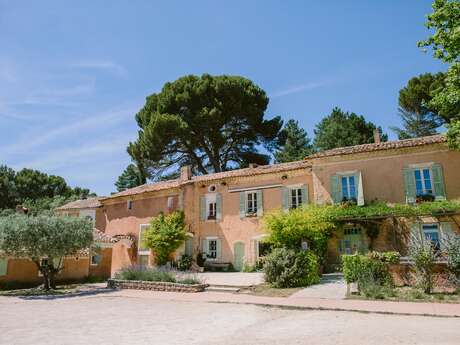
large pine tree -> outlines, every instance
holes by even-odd
[[[313,147],[306,131],[300,127],[298,121],[291,119],[286,124],[280,134],[280,143],[278,149],[274,154],[275,159],[277,163],[290,162],[304,159],[305,157],[313,152]]]

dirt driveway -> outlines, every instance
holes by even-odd
[[[280,344],[285,345],[297,344],[354,345],[375,343],[382,344],[457,344],[460,337],[459,319],[366,314],[350,312],[306,311],[286,310],[248,305],[213,303],[168,301],[145,297],[129,295],[122,291],[80,297],[68,297],[51,300],[25,300],[9,297],[0,297],[0,345],[62,345],[115,344],[138,345],[211,344],[234,345]]]

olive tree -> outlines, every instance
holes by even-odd
[[[77,217],[57,216],[46,216],[42,215],[38,216],[11,215],[11,216],[0,218],[0,255],[10,256],[16,258],[27,258],[33,261],[42,275],[45,289],[56,288],[55,277],[63,268],[63,257],[71,255],[77,255],[79,251],[83,250],[90,247],[93,241],[93,228],[91,222],[87,219]]]

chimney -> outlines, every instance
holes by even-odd
[[[379,130],[378,129],[374,129],[373,133],[374,139],[374,143],[378,144],[381,143],[381,139]]]
[[[189,165],[181,167],[180,174],[180,180],[183,181],[187,181],[191,179],[192,175],[191,167],[192,166]]]

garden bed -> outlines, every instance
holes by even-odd
[[[187,293],[203,292],[208,285],[209,284],[187,284],[171,282],[147,281],[129,280],[109,279],[107,283],[107,288],[118,289],[127,289],[146,290],[157,291],[180,292],[189,292]]]
[[[424,302],[447,303],[460,303],[460,290],[452,293],[436,292],[429,294],[425,293],[419,289],[410,287],[398,287],[396,288],[383,290],[376,295],[377,296],[367,297],[361,294],[352,294],[348,296],[349,299],[372,300],[402,301],[411,302]]]

